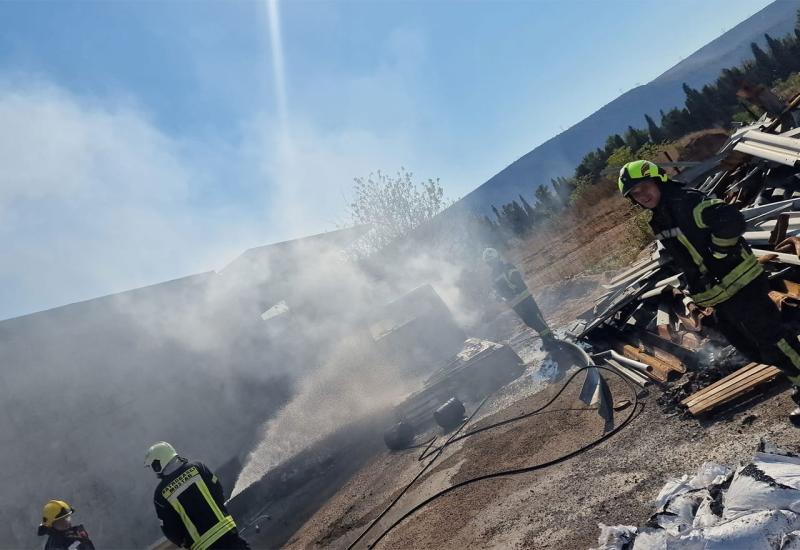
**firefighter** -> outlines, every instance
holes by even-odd
[[[670,179],[662,168],[647,160],[638,160],[625,164],[620,171],[618,185],[621,193],[643,207],[652,210],[650,225],[655,235],[684,276],[690,296],[699,307],[713,307],[718,328],[735,347],[751,359],[779,367],[794,385],[793,400],[800,405],[800,344],[796,335],[782,324],[779,310],[768,296],[769,288],[767,275],[742,236],[746,227],[744,216],[734,207],[695,190],[685,188]],[[800,407],[790,413],[791,422],[800,428]]]
[[[249,549],[247,542],[240,538],[234,521],[227,511],[222,487],[216,476],[202,463],[195,461],[190,462],[179,456],[173,446],[166,442],[157,442],[146,453],[145,466],[153,469],[160,481],[155,491],[154,502],[156,513],[161,522],[161,528],[165,536],[176,545],[194,550],[219,549]]]
[[[499,298],[513,309],[525,324],[536,331],[542,340],[542,345],[545,350],[552,350],[557,349],[557,342],[526,285],[519,271],[514,265],[503,260],[497,250],[493,248],[486,248],[483,252],[483,261],[490,267],[494,291]]]
[[[36,533],[40,536],[49,536],[43,550],[94,550],[94,546],[89,537],[83,525],[72,525],[71,521],[72,515],[75,511],[67,502],[60,500],[50,500],[44,505],[42,513],[42,521]]]

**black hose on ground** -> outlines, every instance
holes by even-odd
[[[484,399],[470,416],[448,439],[444,444],[429,454],[435,455],[413,479],[346,549],[351,550],[391,509],[439,457],[447,446],[461,439],[538,414],[548,407],[558,398],[581,371],[594,368],[610,372],[622,379],[633,395],[631,411],[619,425],[587,444],[567,454],[547,462],[526,467],[489,473],[460,482],[429,497],[412,508],[382,532],[367,548],[372,548],[406,519],[435,500],[464,486],[483,480],[526,473],[542,469],[563,462],[591,449],[620,431],[634,418],[638,405],[638,393],[629,380],[614,370],[601,366],[591,366],[580,368],[568,378],[556,394],[542,406],[530,412],[471,431],[457,437],[458,433],[467,425],[487,400],[489,396]],[[419,460],[423,459],[433,442],[435,438],[429,442]]]
[[[477,407],[471,414],[447,440],[443,445],[428,453],[436,439],[436,437],[431,438],[426,447],[418,458],[419,462],[430,456],[435,455],[403,489],[392,501],[367,527],[349,546],[347,550],[351,550],[391,509],[399,500],[416,482],[438,458],[450,442],[472,419],[491,395],[485,397]]]

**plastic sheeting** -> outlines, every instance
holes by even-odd
[[[709,462],[703,464],[693,477],[686,476],[667,482],[656,498],[656,512],[643,527],[621,525],[611,526],[601,524],[597,550],[800,550],[800,457],[789,454],[780,454],[775,447],[774,453],[758,452],[751,462],[738,468],[735,472],[723,465]]]

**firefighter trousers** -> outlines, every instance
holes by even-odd
[[[766,274],[762,274],[735,294],[732,298],[715,306],[715,316],[718,327],[734,347],[753,361],[774,365],[782,370],[795,386],[800,385],[800,343],[797,332],[789,329],[783,322],[779,311],[768,295],[769,286]]]
[[[525,324],[536,331],[543,340],[548,340],[552,339],[552,333],[533,297],[528,296],[512,308],[519,316]]]

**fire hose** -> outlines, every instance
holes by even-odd
[[[460,426],[442,445],[431,450],[436,437],[416,447],[426,446],[418,460],[422,461],[429,456],[434,456],[390,503],[346,549],[352,550],[395,505],[406,492],[416,483],[441,455],[446,447],[458,441],[479,433],[518,421],[544,412],[565,390],[580,372],[593,368],[610,372],[621,378],[632,394],[630,412],[624,420],[615,427],[580,448],[549,461],[524,467],[488,473],[462,481],[438,492],[414,506],[388,527],[371,543],[367,547],[372,548],[404,521],[432,502],[462,487],[484,480],[527,473],[543,469],[568,460],[593,448],[614,435],[628,425],[635,415],[639,404],[637,390],[628,379],[616,371],[607,367],[590,365],[580,368],[569,377],[555,395],[543,405],[529,412],[458,435],[474,417],[490,396],[486,397]],[[561,409],[547,412],[556,412],[566,410]],[[590,410],[588,409],[565,409],[569,410]]]

